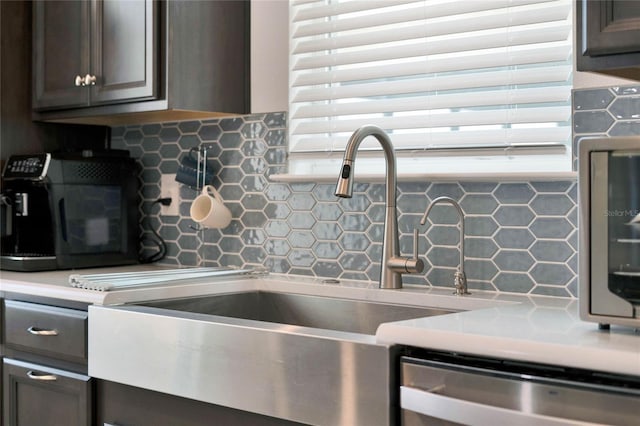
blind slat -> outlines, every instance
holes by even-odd
[[[419,150],[424,148],[454,146],[473,146],[479,144],[486,144],[501,140],[506,145],[539,143],[543,144],[550,143],[563,143],[571,134],[570,126],[553,127],[538,129],[535,135],[529,128],[519,129],[508,128],[504,129],[476,130],[472,132],[440,132],[397,134],[391,133],[396,150]],[[302,147],[295,152],[342,152],[346,145],[349,134],[335,136],[322,136],[308,135],[298,141]]]
[[[403,4],[415,3],[417,0],[369,0],[365,1],[352,1],[326,4],[322,3],[317,6],[300,9],[293,18],[293,22],[297,22],[307,20],[311,20],[344,14],[370,10]]]
[[[298,124],[294,131],[301,134],[335,132],[347,132],[365,125],[371,124],[374,119],[376,125],[384,129],[424,129],[434,127],[447,127],[493,125],[528,123],[540,123],[563,122],[568,121],[570,114],[565,107],[545,107],[541,108],[515,109],[499,109],[479,111],[466,111],[427,115],[395,116],[391,117],[383,116],[372,118],[368,117],[349,119],[314,121],[305,120]]]
[[[561,87],[554,90],[542,89],[531,89],[488,91],[431,96],[418,96],[409,98],[389,99],[375,99],[336,104],[327,104],[323,105],[313,104],[305,105],[295,109],[292,118],[296,119],[320,117],[331,117],[347,115],[410,111],[426,111],[446,108],[450,109],[514,104],[521,108],[527,104],[536,104],[554,102],[567,102],[571,95],[571,89],[567,87]]]
[[[479,73],[475,74],[473,79],[469,79],[467,75],[449,75],[438,78],[437,86],[438,90],[463,89],[470,89],[484,87],[562,82],[566,82],[570,79],[572,67],[569,65],[561,67],[538,67],[534,69],[514,69]],[[293,103],[322,101],[361,97],[419,93],[425,84],[425,79],[413,78],[394,81],[384,81],[372,83],[364,83],[356,85],[334,85],[320,88],[314,87],[297,90],[292,99]]]
[[[434,19],[452,16],[459,16],[475,12],[491,12],[507,8],[545,3],[553,0],[492,0],[472,1],[446,0],[444,1],[432,1],[426,6],[424,1],[412,2],[406,2],[409,6],[400,10],[384,10],[380,13],[375,13],[336,20],[329,18],[338,14],[336,9],[340,3],[328,7],[329,13],[323,18],[316,13],[318,22],[303,22],[306,20],[300,18],[303,12],[294,11],[292,15],[292,38],[294,39],[331,33],[349,31],[391,24],[405,24],[412,21]],[[368,1],[359,1],[364,7]]]

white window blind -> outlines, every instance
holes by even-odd
[[[443,171],[569,171],[571,167],[572,0],[292,0],[290,4],[290,49],[289,174],[336,174],[346,142],[353,131],[364,124],[374,124],[386,130],[397,152],[400,172]],[[374,140],[364,142],[361,149],[369,150],[358,163],[357,170],[368,174],[384,170],[378,143]]]

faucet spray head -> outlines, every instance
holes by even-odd
[[[346,158],[343,162],[339,178],[336,187],[335,195],[342,198],[351,198],[353,190],[353,161]]]

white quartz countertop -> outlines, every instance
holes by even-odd
[[[377,329],[377,340],[381,342],[391,342],[436,350],[442,350],[505,359],[533,362],[640,376],[640,333],[631,328],[614,326],[609,330],[599,330],[597,324],[579,320],[577,301],[547,298],[523,298],[521,303],[440,316],[383,324]]]
[[[378,329],[375,338],[379,343],[408,345],[427,349],[449,351],[505,359],[526,361],[640,376],[640,333],[630,328],[612,326],[610,330],[599,330],[597,324],[584,322],[578,318],[577,300],[556,298],[521,296],[478,291],[469,296],[452,296],[450,289],[432,289],[420,286],[407,286],[400,290],[381,290],[373,283],[354,281],[335,282],[298,276],[270,275],[263,277],[217,278],[213,280],[186,280],[175,283],[139,288],[103,292],[72,288],[68,283],[69,273],[104,273],[158,269],[154,266],[134,266],[74,271],[62,271],[27,273],[0,271],[0,293],[18,293],[102,305],[114,305],[139,301],[253,290],[288,292],[440,308],[460,311],[450,314],[382,324]]]

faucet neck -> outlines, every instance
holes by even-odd
[[[396,207],[397,185],[397,178],[396,157],[392,142],[388,136],[381,128],[372,125],[368,125],[360,128],[353,133],[346,145],[344,157],[344,163],[348,163],[351,167],[350,172],[352,176],[353,168],[359,146],[364,139],[369,136],[375,137],[381,146],[384,152],[386,169],[385,177],[386,187],[386,198],[385,202],[387,207]]]
[[[360,128],[353,133],[346,145],[341,176],[337,184],[336,194],[340,196],[351,196],[355,160],[359,146],[366,137],[371,136],[376,138],[384,151],[386,168],[386,204],[380,284],[380,288],[402,288],[402,282],[401,275],[392,264],[392,259],[399,258],[399,243],[396,204],[397,190],[397,179],[396,158],[392,143],[387,134],[377,126],[369,125]]]

